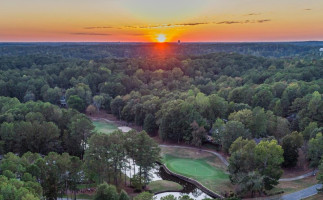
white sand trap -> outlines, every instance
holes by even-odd
[[[125,126],[120,126],[122,127],[118,127],[118,129],[125,133],[130,132],[128,131],[132,130],[132,128]]]

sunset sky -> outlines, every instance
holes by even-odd
[[[167,43],[179,40],[186,42],[216,42],[257,41],[288,41],[311,40],[323,40],[323,0],[0,0],[0,42],[14,41],[19,42],[45,41],[80,42],[156,42],[162,33],[166,38]]]

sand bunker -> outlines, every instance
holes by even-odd
[[[117,128],[123,132],[127,133],[128,132],[133,129],[131,128],[126,126],[122,126]]]

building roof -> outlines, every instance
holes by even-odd
[[[254,140],[256,144],[258,144],[265,138],[255,138],[252,140]]]

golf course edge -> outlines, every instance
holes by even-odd
[[[157,162],[166,172],[167,173],[171,175],[181,179],[195,185],[195,186],[208,195],[214,198],[224,198],[223,196],[213,191],[212,191],[204,186],[199,182],[195,180],[179,174],[175,173],[168,169],[166,165],[162,163],[158,162]]]

